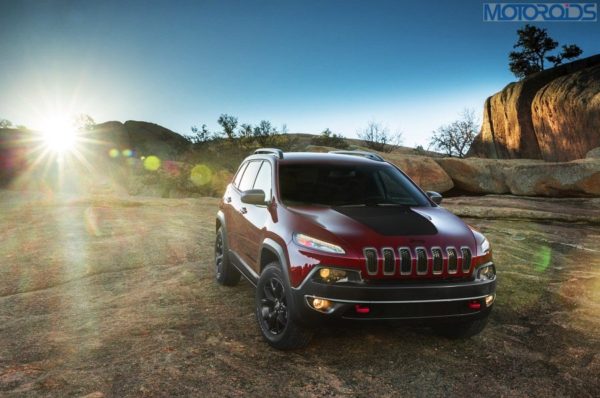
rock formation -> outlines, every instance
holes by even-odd
[[[509,84],[501,91],[488,98],[485,102],[482,128],[471,148],[468,155],[489,158],[511,159],[518,158],[541,159],[548,161],[566,161],[583,158],[590,149],[600,146],[600,55],[596,55],[537,73],[521,81]]]
[[[546,162],[526,159],[520,160],[497,160],[470,158],[466,159],[444,158],[435,160],[452,179],[457,189],[470,193],[483,194],[509,194],[525,196],[567,197],[572,196],[600,196],[600,159],[584,159],[567,162]]]

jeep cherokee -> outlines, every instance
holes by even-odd
[[[277,349],[293,349],[307,345],[316,324],[326,319],[375,320],[393,319],[419,321],[431,324],[438,333],[450,337],[469,337],[483,330],[495,300],[496,274],[489,242],[483,235],[440,206],[442,196],[434,192],[424,192],[402,171],[374,153],[355,151],[324,153],[284,153],[279,149],[264,148],[257,150],[243,161],[225,192],[217,213],[215,250],[216,280],[223,285],[236,285],[242,274],[255,288],[255,312],[261,332],[268,343]]]

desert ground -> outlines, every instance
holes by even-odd
[[[320,330],[307,350],[280,352],[269,347],[261,338],[253,313],[253,289],[244,281],[234,288],[221,287],[213,281],[212,250],[217,199],[167,199],[110,196],[63,197],[0,191],[0,395],[7,397],[52,396],[122,397],[127,396],[290,396],[311,397],[334,396],[551,396],[600,397],[600,204],[600,199],[541,199],[500,196],[462,197],[446,199],[444,205],[484,232],[492,243],[498,271],[498,297],[489,325],[481,335],[466,341],[453,341],[436,336],[427,328],[388,323],[331,325]]]

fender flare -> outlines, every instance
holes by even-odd
[[[262,261],[262,253],[265,248],[269,250],[276,255],[281,266],[281,269],[283,273],[291,287],[291,281],[289,273],[289,266],[286,255],[285,256],[285,251],[279,243],[270,238],[265,238],[261,246],[260,254],[258,259],[259,265]]]
[[[217,225],[217,221],[219,222],[224,230],[225,231],[227,230],[226,225],[225,216],[222,210],[218,210],[215,221]],[[216,231],[219,229],[215,228],[215,232]],[[216,225],[215,226],[216,228]]]

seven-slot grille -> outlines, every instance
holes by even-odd
[[[381,272],[385,275],[428,275],[426,274],[440,275],[445,272],[449,274],[457,274],[460,268],[461,274],[467,274],[470,272],[472,263],[472,254],[469,248],[465,247],[458,249],[454,247],[447,247],[445,250],[439,247],[433,247],[429,251],[423,247],[418,247],[411,251],[408,247],[402,247],[396,250],[389,248],[384,248],[379,251],[374,248],[365,248],[364,251],[367,273],[370,275],[376,275]]]

